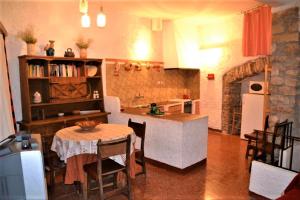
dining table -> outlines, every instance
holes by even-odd
[[[78,126],[73,126],[61,129],[54,134],[51,150],[56,152],[60,159],[66,163],[66,172],[64,180],[65,184],[72,184],[78,181],[84,183],[84,174],[83,165],[98,161],[97,160],[97,143],[99,140],[104,141],[110,141],[126,137],[131,134],[130,165],[130,177],[133,178],[135,177],[135,160],[134,147],[136,136],[132,128],[125,125],[117,124],[108,124],[104,123],[96,126],[93,130],[84,130]],[[117,155],[110,158],[121,164],[124,164],[126,157],[125,155]]]

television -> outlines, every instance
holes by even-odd
[[[46,183],[44,171],[43,158],[41,148],[42,150],[41,142],[39,134],[32,134],[25,137],[21,136],[19,140],[17,139],[18,137],[11,136],[4,140],[0,142],[0,200],[44,200],[48,199]]]

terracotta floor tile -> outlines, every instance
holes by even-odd
[[[225,135],[211,131],[210,130],[208,146],[208,156],[206,165],[199,166],[184,174],[171,170],[167,170],[147,163],[147,177],[143,176],[138,176],[133,182],[132,190],[134,199],[137,200],[200,200],[204,199],[211,200],[233,200],[256,199],[263,199],[248,192],[249,179],[248,166],[249,166],[248,162],[245,158],[246,142],[240,139],[238,136]],[[77,194],[72,186],[66,186],[60,185],[57,188],[55,200],[68,199],[80,200],[82,196]],[[93,191],[90,196],[91,200],[97,199],[97,191]],[[127,198],[119,195],[118,197],[112,198],[112,200],[122,200]]]

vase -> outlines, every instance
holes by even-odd
[[[81,50],[80,48],[80,58],[87,58],[87,49],[82,48]]]
[[[27,43],[27,55],[34,55],[35,53],[35,44],[31,43]]]

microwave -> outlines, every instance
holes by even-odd
[[[249,93],[256,94],[264,94],[264,91],[266,91],[267,93],[268,89],[268,84],[267,82],[265,86],[265,82],[261,81],[250,81],[249,84]]]

